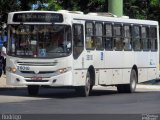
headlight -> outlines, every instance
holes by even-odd
[[[58,74],[61,74],[71,70],[71,67],[67,67],[69,68],[63,68],[56,71]]]
[[[9,72],[15,73],[16,72],[16,68],[8,67],[5,69]]]
[[[14,74],[16,72],[16,68],[12,68],[11,70]]]

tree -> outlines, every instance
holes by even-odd
[[[21,8],[21,10],[31,10],[32,6],[31,4],[37,1],[35,0],[29,0],[31,1],[27,0],[19,0]]]
[[[36,10],[48,10],[50,11],[63,9],[67,10],[76,11],[83,11],[84,13],[93,12],[108,12],[108,0],[66,0],[24,0],[0,0],[0,19],[1,23],[0,24],[3,22],[6,22],[8,12],[20,10],[31,10],[34,3],[35,4],[39,7],[36,8]],[[160,9],[159,0],[140,0],[142,1],[136,0],[123,0],[124,2],[124,15],[126,15],[130,17],[130,18],[147,19],[157,20],[160,21]]]
[[[36,10],[42,10],[55,11],[62,9],[61,5],[60,5],[59,1],[55,0],[51,0],[45,1],[46,0],[41,0],[40,2],[39,0],[38,7]]]
[[[83,11],[84,13],[93,12],[107,12],[108,8],[107,6],[109,5],[107,3],[109,2],[106,0],[75,0],[77,1],[73,0],[59,0],[61,1],[61,5],[63,9],[78,11]]]
[[[140,0],[142,1],[136,0],[124,0],[124,11],[125,15],[129,16],[130,18],[145,19],[155,20],[160,21],[160,9],[159,0]]]
[[[0,0],[0,31],[2,28],[3,24],[7,22],[7,17],[9,12],[14,11],[16,11],[20,9],[20,5],[19,2],[18,2],[14,0]]]
[[[37,6],[36,10],[51,10],[49,11],[55,10],[59,10],[61,9],[73,11],[82,11],[86,13],[91,12],[103,12],[107,11],[108,7],[107,0],[84,0],[86,1],[80,0],[76,0],[78,1],[72,0],[43,0],[35,1],[33,0],[29,2],[28,5],[31,4],[38,4],[38,8]],[[25,8],[25,6],[21,7],[24,8]],[[28,4],[26,3],[25,3],[26,5]]]

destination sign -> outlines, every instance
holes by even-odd
[[[15,13],[13,17],[13,22],[63,22],[63,18],[62,14],[56,13]]]

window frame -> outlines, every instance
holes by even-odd
[[[85,45],[84,42],[84,25],[82,24],[77,23],[73,23],[72,25],[72,29],[73,41],[73,49],[72,47],[73,51],[73,58],[76,59],[79,57],[84,50],[84,45]],[[74,38],[75,34],[74,33],[75,29],[75,25],[77,25],[81,26],[82,29],[81,30],[82,36],[81,37],[83,40],[83,46],[76,46],[78,47],[82,47],[83,49],[82,48],[81,52],[78,52],[80,53],[76,56],[74,55],[75,51],[74,49],[75,45]]]
[[[113,49],[113,23],[111,22],[105,22],[104,25],[104,31],[103,29],[104,33],[104,36],[103,37],[105,45],[105,46],[104,46],[106,51],[112,51]],[[106,31],[106,25],[111,25],[111,33],[112,35],[108,37],[107,38]],[[110,38],[111,46],[110,48],[107,48],[106,45],[106,39],[109,38]]]
[[[118,51],[123,51],[123,38],[122,40],[123,36],[123,31],[122,26],[123,28],[123,23],[115,22],[113,24],[113,50]],[[121,43],[120,49],[117,49],[116,45],[117,41],[116,43],[116,38],[119,38],[120,39],[120,43]],[[120,29],[120,35],[116,35],[114,29],[114,27],[118,27],[119,25]]]
[[[101,22],[97,21],[96,23],[95,21],[94,27],[95,25],[94,30],[94,36],[95,48],[96,50],[101,51],[105,49],[103,37],[104,32],[103,27],[103,25],[104,27],[103,22]],[[96,24],[101,24],[102,28],[101,30],[103,31],[101,31],[102,35],[101,36],[97,36],[96,33]],[[97,42],[96,37],[101,37],[101,41],[102,39],[101,43],[102,41],[101,48],[97,48],[96,40]]]
[[[124,23],[122,28],[123,30],[122,29],[123,33],[123,43],[125,39],[126,38],[130,39],[130,43],[131,47],[128,49],[123,48],[125,52],[126,51],[132,51],[133,50],[132,39],[132,24]],[[125,26],[128,26],[129,28],[130,36],[129,37],[125,37],[125,29],[124,31]],[[124,46],[123,45],[123,47],[124,47]]]
[[[94,21],[87,20],[86,22],[85,20],[85,49],[88,50],[95,50],[96,48],[94,38],[94,30],[95,28]],[[92,31],[93,35],[92,36],[88,36],[87,33],[87,24],[90,23],[91,23],[93,27],[92,26]],[[87,48],[87,37],[91,37],[91,38],[93,41],[93,47],[91,48]]]
[[[149,26],[145,25],[141,25],[141,46],[143,51],[150,51],[150,44],[149,35]],[[146,29],[146,38],[143,37],[142,30],[143,26],[144,27],[147,29],[148,29],[147,31]],[[147,39],[148,43],[147,44],[148,48],[146,49],[144,49],[144,39]]]
[[[157,31],[157,26],[155,26],[153,25],[152,27],[152,24],[149,28],[149,38],[150,46],[150,50],[154,52],[158,50],[158,44]],[[152,28],[155,28],[155,38],[152,38],[151,35],[150,29]],[[152,49],[152,43],[151,39],[155,39],[156,40],[156,44],[155,49]]]
[[[143,50],[142,47],[141,32],[141,25],[139,24],[132,24],[131,28],[132,26],[131,30],[132,28],[132,47],[133,45],[132,49],[135,51],[142,51]],[[139,38],[140,48],[139,49],[135,49],[134,45],[134,41],[135,37],[134,28],[135,26],[139,28]]]

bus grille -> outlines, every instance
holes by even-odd
[[[54,71],[39,71],[38,75],[39,74],[51,74],[56,72]],[[30,74],[35,74],[35,72],[33,71],[20,71],[21,73]]]
[[[48,82],[50,80],[26,80],[26,82]]]
[[[54,66],[58,63],[56,62],[17,62],[18,65],[33,66]]]

